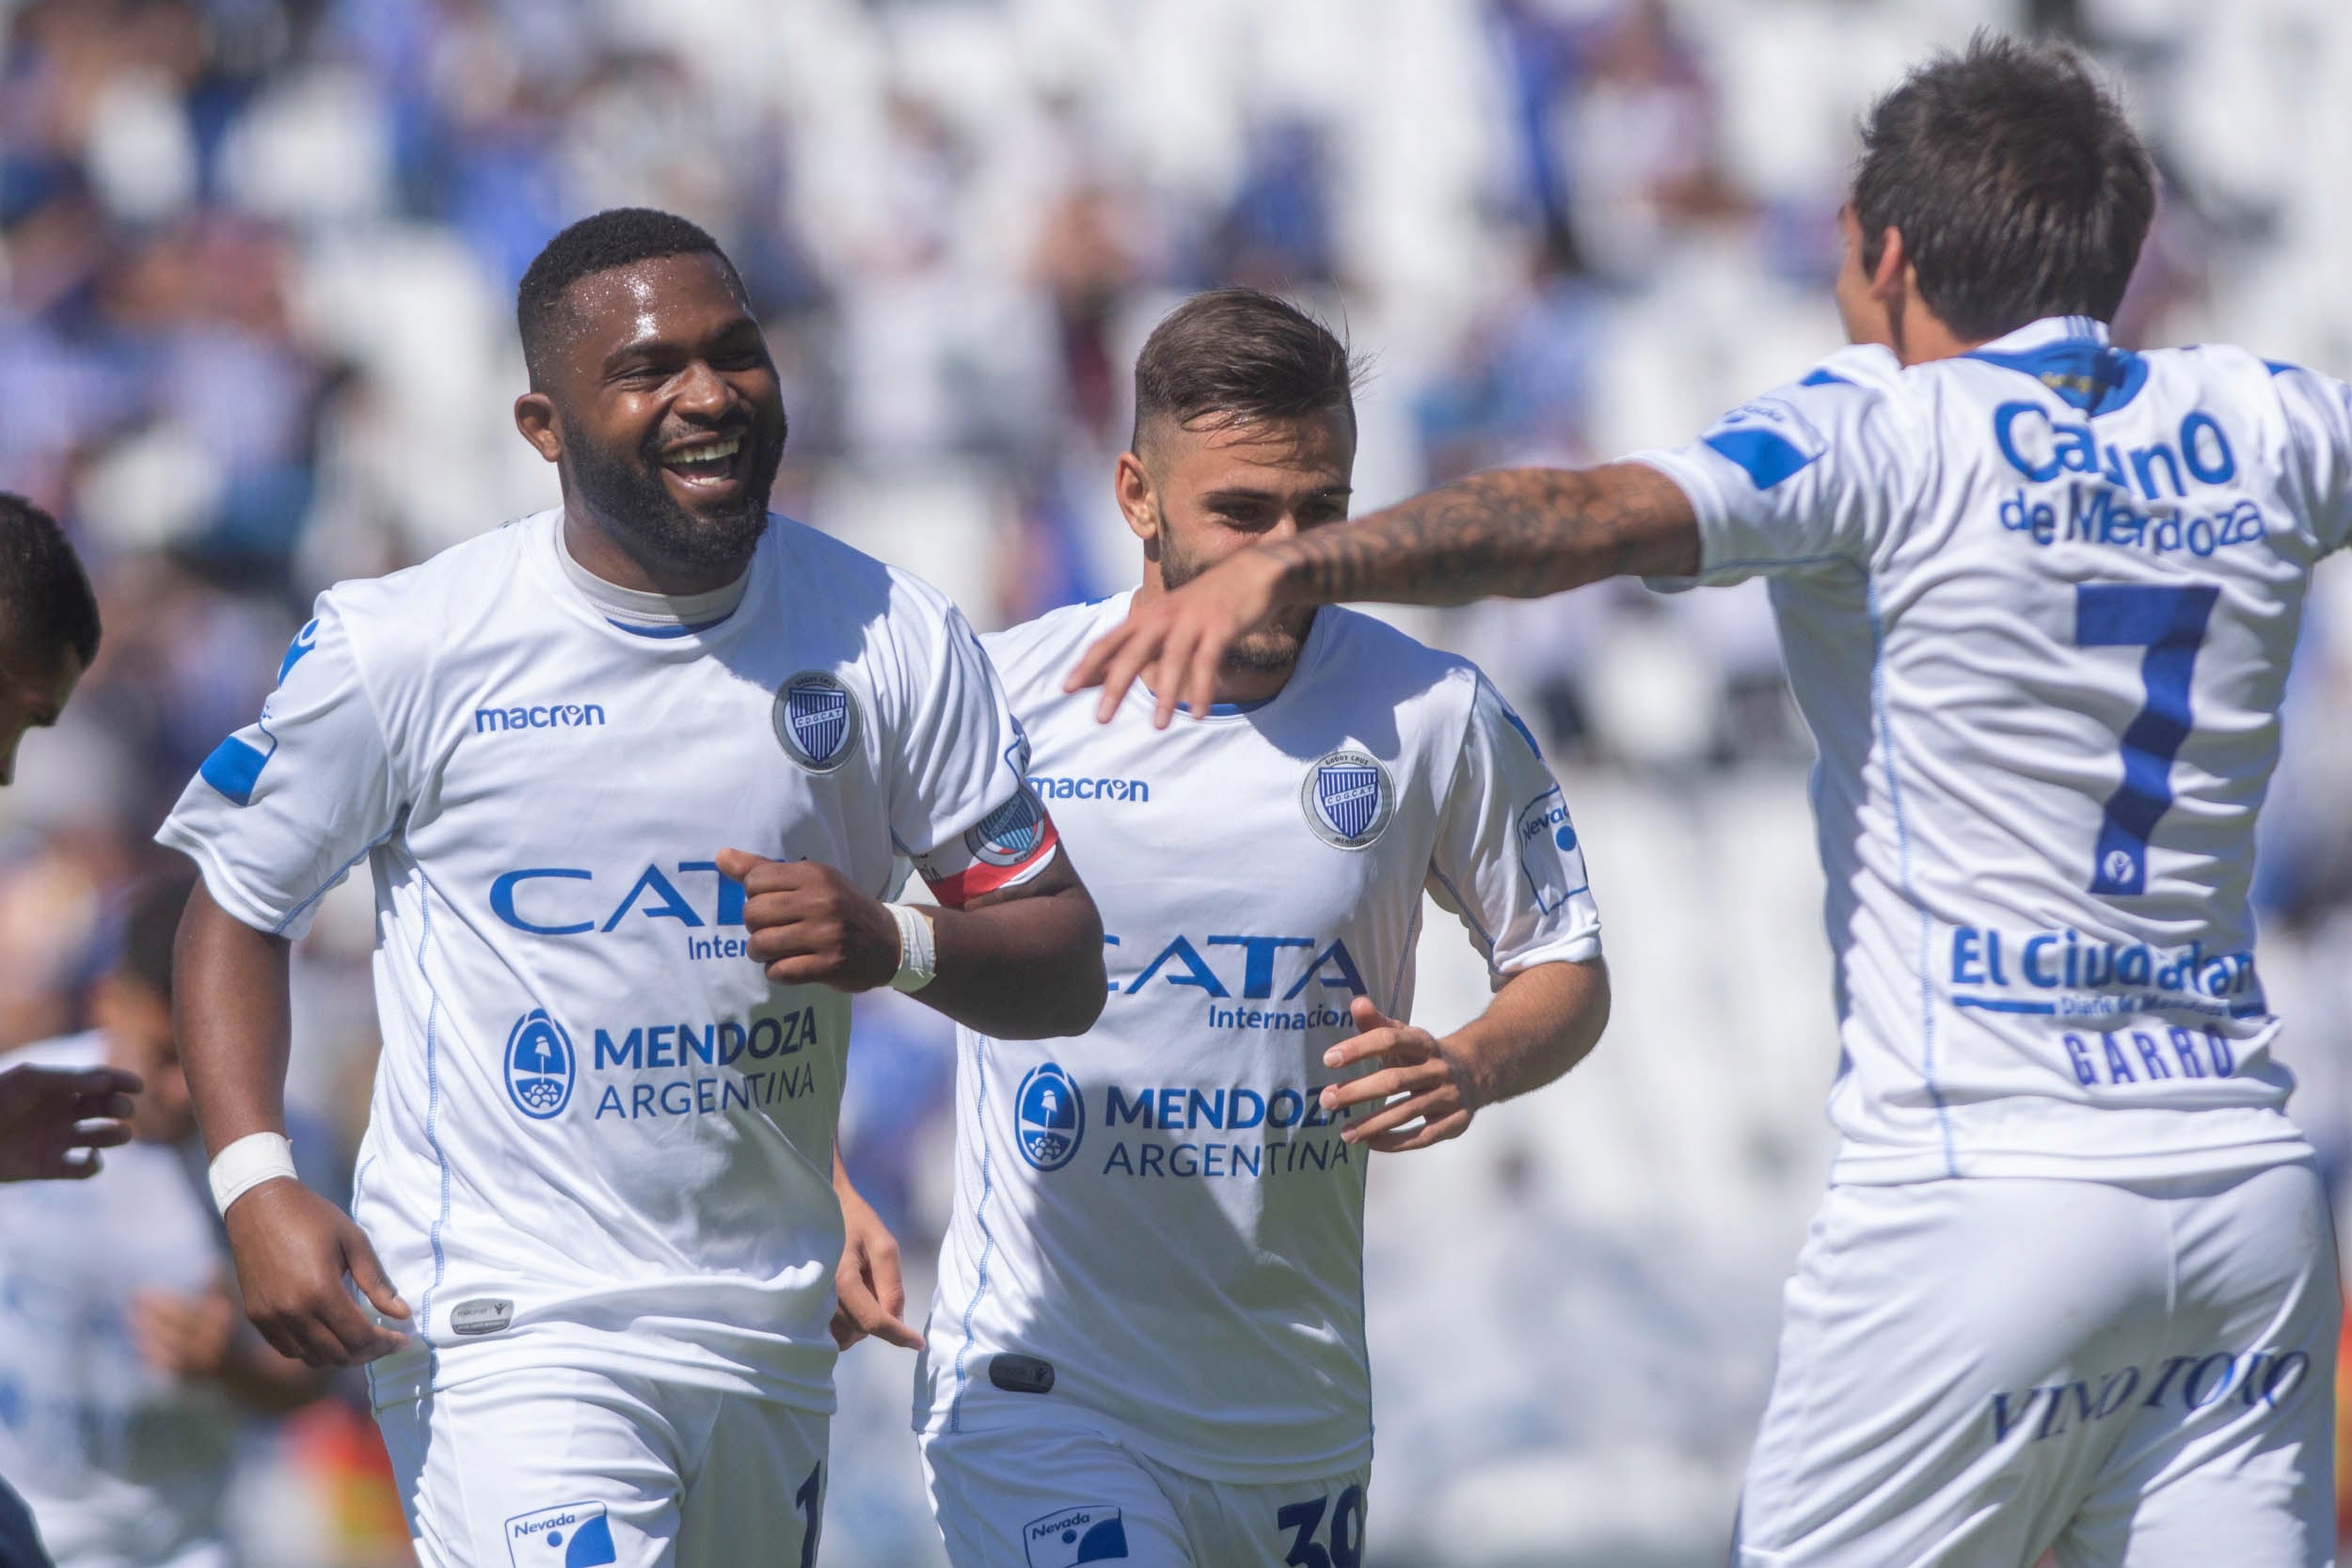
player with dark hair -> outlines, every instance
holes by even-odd
[[[101,628],[96,599],[80,562],[54,518],[22,496],[0,491],[0,786],[12,782],[16,753],[26,728],[53,726],[97,652]],[[19,1063],[0,1069],[0,1182],[89,1179],[103,1167],[102,1149],[122,1146],[132,1138],[133,1096],[143,1086],[136,1074],[112,1067]],[[45,1561],[24,1504],[0,1482],[0,1560],[32,1567]]]
[[[1035,747],[1033,786],[1051,801],[1104,912],[1112,995],[1083,1037],[1025,1043],[960,1031],[956,1203],[917,1377],[916,1416],[935,1514],[958,1568],[1127,1560],[1144,1568],[1361,1562],[1373,1439],[1361,1275],[1364,1182],[1372,1151],[1416,1149],[1461,1134],[1479,1107],[1549,1084],[1593,1048],[1609,1010],[1597,918],[1567,807],[1524,727],[1476,669],[1352,611],[1306,608],[1255,625],[1219,670],[1211,719],[1178,735],[1159,735],[1141,698],[1103,729],[1060,683],[1073,657],[1108,626],[1253,545],[1342,528],[1357,444],[1349,354],[1330,331],[1278,298],[1238,288],[1196,296],[1159,324],[1136,362],[1134,447],[1117,462],[1116,499],[1143,552],[1141,586],[984,639]],[[1485,1014],[1441,1038],[1409,1023],[1424,889],[1461,918],[1497,988]]]
[[[1853,346],[1724,419],[1693,446],[1586,470],[1474,474],[1363,521],[1250,550],[1136,612],[1080,660],[1071,684],[1101,680],[1106,718],[1138,674],[1157,692],[1157,716],[1209,707],[1227,653],[1273,614],[1354,598],[1452,605],[1487,594],[1534,596],[1627,573],[1714,583],[1767,576],[1794,690],[1821,749],[1816,784],[1844,1059],[1829,1104],[1844,1143],[1788,1295],[1779,1367],[1743,1491],[1737,1560],[1749,1565],[2029,1564],[2048,1547],[2064,1566],[2300,1568],[2332,1561],[2330,1416],[2340,1283],[2322,1183],[2285,1103],[2292,1085],[2256,965],[2249,898],[2256,816],[2279,754],[2280,701],[2313,566],[2352,536],[2352,388],[2229,346],[2127,353],[2106,336],[2153,214],[2154,173],[2122,111],[2071,55],[1983,37],[1919,70],[1872,109],[1849,203],[1837,301]]]
[[[215,751],[159,834],[203,870],[182,932],[182,1038],[247,1309],[272,1344],[314,1365],[365,1364],[421,1560],[431,1568],[734,1565],[815,1560],[836,1344],[869,1330],[903,1337],[888,1239],[842,1180],[834,1143],[853,991],[895,985],[967,1025],[1009,1038],[1087,1027],[1104,1004],[1101,926],[1025,778],[1025,742],[968,626],[944,596],[766,507],[787,434],[778,377],[735,271],[707,233],[669,214],[623,209],[560,233],[525,275],[517,309],[532,385],[514,406],[517,430],[558,470],[564,502],[387,578],[330,589],[287,654],[262,718]],[[378,899],[376,980],[384,1049],[349,1216],[294,1180],[283,1135],[289,947],[325,892],[366,858]],[[899,853],[914,855],[940,907],[888,902]]]

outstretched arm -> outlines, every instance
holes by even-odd
[[[1327,1111],[1368,1106],[1343,1131],[1343,1137],[1386,1152],[1412,1150],[1461,1135],[1480,1107],[1537,1089],[1563,1075],[1591,1052],[1607,1023],[1611,1000],[1606,965],[1598,958],[1584,962],[1553,961],[1535,965],[1506,979],[1482,1015],[1445,1038],[1382,1015],[1368,998],[1358,997],[1351,1010],[1359,1034],[1326,1052],[1326,1066],[1339,1068],[1370,1063],[1375,1070],[1323,1089],[1320,1101]]]
[[[1140,606],[1089,649],[1065,684],[1071,691],[1100,684],[1104,690],[1098,715],[1106,721],[1138,676],[1157,694],[1156,722],[1165,727],[1180,705],[1205,716],[1224,653],[1237,639],[1279,609],[1357,601],[1453,606],[1489,596],[1539,597],[1618,575],[1690,576],[1700,567],[1700,534],[1689,499],[1672,480],[1645,464],[1621,463],[1586,469],[1507,469],[1471,475],[1357,521],[1320,528],[1288,540],[1242,552],[1168,595]]]

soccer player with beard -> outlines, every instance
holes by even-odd
[[[1080,650],[1124,616],[1251,546],[1344,529],[1356,441],[1350,356],[1329,331],[1279,299],[1238,288],[1197,296],[1157,326],[1137,358],[1136,438],[1116,467],[1117,500],[1142,546],[1142,586],[1106,601],[1062,610],[985,640],[1034,745],[1033,787],[1050,799],[1104,915],[1112,991],[1098,1023],[1079,1038],[1015,1042],[969,1026],[959,1033],[958,1185],[914,1402],[935,1513],[957,1568],[1053,1568],[1117,1559],[1149,1568],[1361,1562],[1373,1436],[1362,1292],[1363,1204],[1369,1157],[1459,1136],[1479,1107],[1549,1084],[1593,1047],[1609,1007],[1597,914],[1565,800],[1524,727],[1475,668],[1351,610],[1300,608],[1261,622],[1228,655],[1206,721],[1164,735],[1138,696],[1105,728],[1061,680]],[[1442,1038],[1409,1024],[1424,890],[1455,913],[1489,968],[1496,992],[1483,1015]]]
[[[1748,1568],[2016,1567],[2051,1549],[2064,1568],[2316,1568],[2334,1561],[2330,1401],[2341,1300],[2325,1185],[2285,1102],[2294,1085],[2256,964],[2250,895],[2257,815],[2280,752],[2280,711],[2314,567],[2352,540],[2352,386],[2225,344],[2131,353],[2107,339],[2155,207],[2155,169],[2121,109],[2072,55],[1986,37],[1915,71],[1867,117],[1835,294],[1852,345],[1726,417],[1692,445],[1586,470],[1474,474],[1364,520],[1240,555],[1108,632],[1070,678],[1102,682],[1106,718],[1137,674],[1152,684],[1161,722],[1180,702],[1206,711],[1225,650],[1276,611],[1356,599],[1454,604],[1490,594],[1530,597],[1627,573],[1700,584],[1768,578],[1794,691],[1821,749],[1813,789],[1829,894],[1842,1058],[1829,1105],[1844,1142],[1788,1296],[1779,1366],[1745,1481],[1733,1560]]]
[[[1011,1038],[1086,1028],[1104,999],[1099,919],[1025,781],[1025,742],[968,626],[938,593],[766,508],[787,432],[777,376],[734,269],[701,230],[661,213],[623,209],[587,218],[551,240],[523,278],[516,310],[532,380],[515,421],[560,476],[564,502],[386,578],[334,587],[288,651],[262,717],[215,751],[159,834],[203,871],[182,928],[178,1010],[187,1071],[248,1313],[274,1347],[314,1365],[367,1364],[421,1560],[428,1568],[813,1562],[836,1344],[868,1328],[902,1338],[869,1211],[838,1196],[834,1133],[852,991],[898,985],[964,1025]],[[294,1180],[283,1139],[289,947],[325,891],[364,857],[374,878],[382,1056],[349,1217]],[[917,858],[939,908],[885,903],[898,853]]]

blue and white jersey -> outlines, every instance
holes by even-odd
[[[716,871],[719,848],[823,862],[880,896],[905,853],[961,866],[962,837],[1024,796],[1022,743],[1000,688],[961,616],[935,591],[795,522],[774,518],[754,559],[739,609],[721,621],[649,637],[608,620],[559,569],[561,513],[549,511],[465,543],[409,571],[329,590],[290,653],[261,720],[215,751],[157,836],[195,858],[220,906],[256,929],[299,935],[318,897],[362,858],[374,875],[378,938],[373,968],[383,1046],[353,1203],[427,1346],[377,1364],[378,1399],[522,1365],[602,1365],[831,1410],[833,1275],[843,1240],[831,1167],[850,998],[825,987],[774,987],[746,952],[743,889]]]
[[[1475,668],[1347,610],[1319,610],[1291,680],[1271,701],[1158,731],[1139,689],[1107,726],[1096,723],[1093,693],[1065,694],[1061,680],[1081,651],[1126,615],[1124,594],[985,639],[1035,749],[1031,776],[1104,916],[1110,993],[1099,1023],[1084,1037],[1021,1043],[960,1033],[957,1188],[914,1396],[918,1430],[970,1433],[1020,1422],[1048,1401],[1075,1407],[1172,1468],[1209,1480],[1259,1482],[1329,1477],[1369,1461],[1372,1421],[1362,1309],[1361,1231],[1366,1154],[1319,1105],[1325,1049],[1354,1035],[1349,1002],[1366,993],[1390,1016],[1410,1016],[1424,888],[1459,915],[1497,979],[1544,962],[1597,959],[1600,934],[1574,824],[1528,733]],[[1051,1364],[1050,1393],[1019,1357]]]
[[[1844,1137],[1836,1180],[1900,1181],[1951,1175],[2135,1177],[2238,1170],[2309,1155],[2283,1107],[2292,1086],[2258,968],[2249,895],[2257,813],[2279,754],[2280,699],[2313,565],[2352,531],[2352,409],[2343,384],[2221,346],[2133,354],[2110,348],[2100,323],[2073,317],[2037,322],[1967,355],[1904,369],[1882,347],[1844,349],[1802,380],[1736,410],[1690,448],[1641,455],[1685,489],[1699,517],[1707,583],[1768,574],[1793,689],[1820,747],[1814,783],[1844,1055],[1829,1108]]]

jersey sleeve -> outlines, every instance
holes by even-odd
[[[1654,579],[1660,589],[1736,582],[1756,575],[1869,567],[1893,528],[1910,512],[1922,442],[1905,438],[1900,412],[1883,383],[1882,351],[1847,350],[1804,378],[1731,410],[1696,441],[1680,449],[1638,452],[1629,458],[1661,470],[1684,491],[1695,514],[1702,540],[1701,570],[1693,579]]]
[[[997,673],[961,613],[942,599],[937,606],[936,641],[903,660],[902,720],[893,739],[891,817],[893,833],[943,906],[959,907],[976,897],[1030,880],[1051,863],[1059,842],[1050,816],[1025,781],[1029,746]]]
[[[2269,368],[2293,437],[2291,451],[2299,467],[2311,524],[2324,554],[2352,544],[2352,385],[2295,366],[2275,363]]]
[[[1439,904],[1462,919],[1497,980],[1547,961],[1585,962],[1601,957],[1600,924],[1577,832],[1563,796],[1526,725],[1481,675],[1452,784],[1441,807],[1426,887]]]
[[[296,635],[280,666],[278,684],[256,722],[224,739],[206,759],[156,834],[157,841],[195,860],[215,900],[236,920],[264,932],[298,937],[306,930],[317,902],[367,851],[392,832],[405,807],[378,712],[367,689],[346,627],[329,594],[321,596],[314,619]]]

